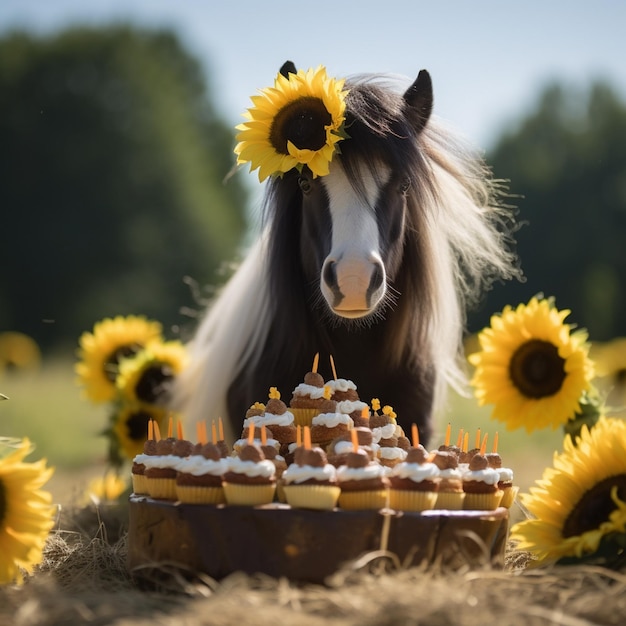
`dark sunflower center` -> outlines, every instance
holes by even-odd
[[[535,399],[553,395],[559,391],[566,376],[565,367],[565,360],[558,353],[558,348],[548,341],[533,339],[521,345],[512,356],[509,366],[509,374],[513,383],[524,396]]]
[[[135,441],[140,441],[146,438],[148,427],[148,423],[152,416],[147,411],[137,411],[129,416],[126,422],[127,435],[130,440]]]
[[[626,474],[610,477],[598,483],[585,493],[575,506],[565,521],[562,531],[563,538],[580,535],[588,531],[597,529],[603,522],[608,521],[610,515],[617,507],[611,496],[612,487],[618,487],[617,493],[620,500],[626,500]]]
[[[6,488],[3,482],[0,478],[0,530],[2,527],[4,522],[7,509],[7,505]]]
[[[107,358],[104,363],[104,374],[110,382],[114,383],[119,372],[119,364],[122,359],[131,357],[138,353],[143,347],[137,343],[132,343],[120,347]]]
[[[308,96],[294,101],[281,108],[274,118],[270,131],[270,141],[277,153],[288,154],[287,144],[289,140],[299,149],[307,149],[315,151],[320,149],[326,144],[326,134],[325,127],[331,123],[332,119],[322,100],[314,97]]]
[[[165,397],[169,390],[171,382],[174,377],[174,373],[168,364],[158,364],[147,368],[142,374],[136,386],[135,391],[138,398],[147,403],[155,403]]]

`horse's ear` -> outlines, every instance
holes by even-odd
[[[410,116],[414,121],[416,129],[419,132],[423,129],[431,115],[433,104],[433,91],[431,77],[427,70],[421,70],[418,75],[415,81],[407,90],[404,95],[404,99],[408,107],[408,112]]]
[[[280,74],[284,76],[285,78],[289,78],[289,74],[297,74],[297,70],[295,64],[291,61],[286,61],[282,66],[280,69]]]

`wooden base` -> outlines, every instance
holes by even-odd
[[[319,511],[291,508],[287,505],[273,504],[260,507],[186,504],[131,495],[130,503],[128,566],[137,575],[147,568],[171,565],[220,579],[236,571],[252,574],[259,572],[275,577],[286,577],[291,580],[321,583],[343,566],[372,551],[385,550],[395,554],[404,566],[439,563],[444,568],[474,567],[488,562],[502,568],[508,531],[508,509],[500,508],[493,511],[427,511],[420,513],[406,513],[385,509],[378,511]]]

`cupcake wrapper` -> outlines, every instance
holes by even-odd
[[[206,504],[220,504],[225,503],[224,491],[222,487],[211,487],[182,485],[176,485],[176,491],[178,500],[185,503]]]
[[[244,505],[253,506],[271,503],[273,501],[277,485],[273,484],[249,485],[230,483],[225,482],[223,485],[226,503],[232,505]]]
[[[338,497],[338,507],[348,510],[379,509],[384,508],[388,505],[388,489],[371,491],[342,491]]]
[[[148,493],[151,497],[156,499],[177,500],[176,485],[176,478],[146,478]]]
[[[389,496],[389,506],[393,509],[405,511],[421,511],[433,509],[437,500],[438,495],[437,492],[417,491],[390,489]]]
[[[502,490],[498,490],[494,493],[485,494],[475,493],[467,493],[465,499],[463,508],[466,510],[493,510],[498,507],[502,499],[503,494]]]
[[[275,496],[277,501],[283,504],[287,502],[287,501],[284,489],[284,480],[278,479],[276,483],[276,489]]]
[[[340,487],[329,485],[284,485],[284,491],[287,503],[292,507],[299,508],[325,510],[333,509],[336,505],[341,491]]]
[[[296,426],[311,426],[312,420],[316,415],[320,414],[320,410],[313,408],[289,408],[289,410],[294,416],[294,422]]]
[[[503,507],[510,508],[513,504],[516,498],[519,491],[519,486],[512,486],[502,490],[503,494],[502,499],[499,505]]]
[[[147,479],[144,474],[131,474],[133,492],[137,495],[146,495],[150,492],[148,490]]]
[[[437,495],[437,499],[434,508],[442,510],[462,510],[464,507],[465,492],[443,492],[439,491]]]

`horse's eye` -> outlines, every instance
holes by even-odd
[[[301,190],[304,194],[308,194],[311,192],[312,186],[311,182],[308,178],[304,176],[300,176],[298,179],[298,184]]]
[[[402,194],[406,194],[409,190],[411,186],[411,179],[407,177],[401,182],[400,187],[400,191]]]

